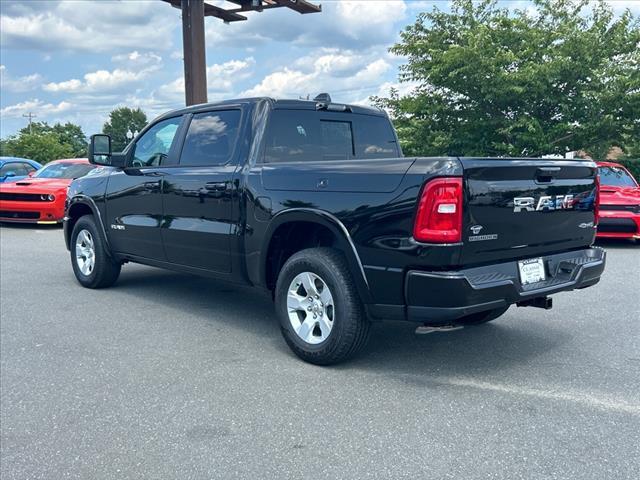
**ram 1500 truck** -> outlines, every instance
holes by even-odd
[[[68,194],[64,232],[75,276],[85,288],[107,287],[117,280],[123,263],[134,262],[251,285],[271,292],[285,341],[300,358],[318,364],[332,364],[350,357],[365,344],[372,320],[401,320],[442,327],[485,323],[500,316],[512,305],[551,308],[550,294],[592,286],[598,282],[605,266],[605,251],[592,245],[596,234],[598,187],[596,164],[588,161],[521,158],[404,158],[392,123],[382,110],[333,103],[326,94],[311,102],[257,98],[198,105],[164,114],[150,123],[122,153],[113,153],[109,136],[93,135],[90,146],[90,161],[103,166],[71,184]]]

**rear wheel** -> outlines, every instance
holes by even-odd
[[[88,288],[103,288],[113,285],[118,278],[121,270],[121,264],[112,260],[107,253],[104,240],[92,216],[88,215],[79,219],[73,229],[71,240],[71,261],[76,278],[81,285]]]
[[[288,259],[281,271],[278,278],[275,295],[276,308],[285,340],[294,353],[305,361],[320,365],[327,365],[339,363],[355,355],[364,345],[368,337],[370,325],[357,291],[354,281],[344,258],[340,252],[329,248],[313,248],[298,252]]]
[[[488,311],[480,312],[463,317],[455,321],[456,324],[468,326],[485,324],[498,318],[504,314],[508,310],[509,306],[504,307]]]

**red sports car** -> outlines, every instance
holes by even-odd
[[[64,159],[50,162],[30,176],[16,182],[0,184],[0,222],[17,222],[47,224],[54,224],[63,221],[67,188],[74,179],[85,175],[96,167],[92,165],[85,159]]]
[[[599,222],[597,230],[597,238],[624,238],[640,240],[640,186],[626,168],[619,164],[610,162],[598,162],[600,181],[600,201]]]

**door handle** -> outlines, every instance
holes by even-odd
[[[147,190],[155,190],[160,188],[160,182],[158,181],[154,182],[145,182],[144,184],[144,188]]]
[[[205,184],[205,189],[209,191],[223,191],[228,190],[230,186],[230,182],[209,182]]]
[[[555,181],[555,177],[557,173],[561,171],[561,167],[539,167],[536,171],[536,183],[551,183]]]

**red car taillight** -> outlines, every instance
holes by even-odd
[[[599,222],[600,199],[600,177],[598,173],[595,178],[595,187],[594,212],[594,217],[595,215],[594,225],[597,226]]]
[[[462,223],[463,186],[462,178],[456,177],[449,178],[439,178],[429,181],[424,187],[419,203],[414,226],[413,236],[416,241],[429,243],[455,243],[461,241]]]

